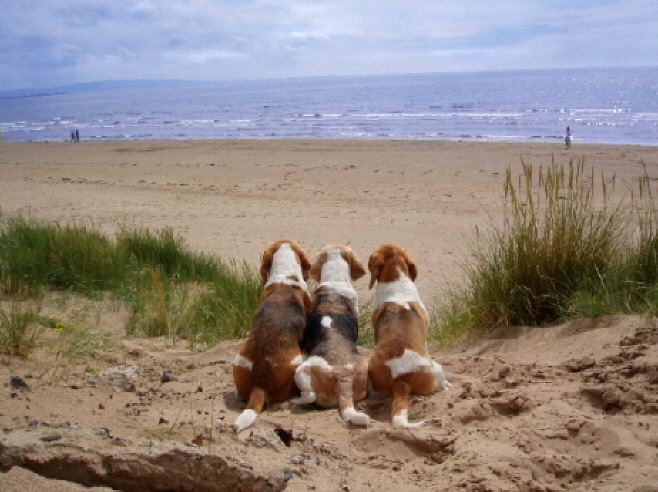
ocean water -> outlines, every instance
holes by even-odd
[[[443,140],[530,142],[562,142],[567,125],[571,128],[575,142],[594,143],[658,145],[658,67],[648,68],[549,70],[338,77],[319,77],[262,81],[225,82],[179,86],[62,94],[0,99],[0,121],[5,139],[11,141],[66,140],[74,129],[80,130],[81,140],[112,140],[264,138],[294,138]]]

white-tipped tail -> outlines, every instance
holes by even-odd
[[[233,428],[238,432],[249,427],[253,424],[256,419],[258,414],[253,410],[251,409],[247,409],[242,412],[233,425]]]

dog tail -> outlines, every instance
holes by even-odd
[[[260,388],[254,388],[251,393],[247,404],[247,408],[240,414],[233,425],[233,428],[238,432],[251,426],[263,409],[266,401],[266,396],[265,391]]]
[[[408,420],[408,409],[411,392],[411,384],[399,378],[393,381],[392,422],[393,427],[403,427],[407,428],[414,427],[421,427],[425,422],[410,423]]]

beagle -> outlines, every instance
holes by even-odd
[[[390,244],[383,244],[369,257],[368,268],[371,274],[370,290],[377,281],[377,287],[373,305],[372,324],[374,329],[375,347],[369,363],[369,375],[374,391],[386,396],[392,395],[392,423],[394,427],[420,427],[424,422],[412,424],[408,422],[408,406],[411,393],[428,394],[437,390],[449,389],[452,385],[446,380],[442,367],[431,359],[426,347],[426,337],[429,324],[429,316],[420,298],[414,282],[417,276],[417,267],[408,253],[400,247]]]
[[[358,334],[358,296],[351,282],[364,276],[366,271],[351,248],[340,245],[328,245],[320,251],[311,268],[310,276],[319,283],[316,290],[313,308],[308,317],[301,350],[309,357],[295,372],[295,380],[302,395],[292,402],[302,404],[316,403],[321,406],[338,406],[342,419],[357,425],[367,425],[370,417],[354,409],[354,401],[366,398],[368,386],[368,358],[359,354],[356,343]]]
[[[263,254],[260,271],[264,284],[264,288],[259,307],[253,319],[251,333],[233,362],[233,374],[238,393],[247,401],[247,407],[236,420],[233,427],[239,431],[251,426],[267,402],[283,401],[292,397],[297,390],[294,381],[296,367],[303,362],[300,346],[308,313],[312,307],[305,280],[309,277],[310,263],[303,249],[295,241],[281,240],[267,244]]]

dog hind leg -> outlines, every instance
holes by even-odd
[[[393,383],[392,420],[393,427],[399,427],[410,428],[423,426],[425,422],[410,423],[408,420],[408,408],[411,392],[411,385],[405,381],[396,378]]]
[[[353,390],[353,377],[342,377],[337,381],[336,388],[336,392],[338,396],[338,404],[341,416],[344,420],[350,422],[355,425],[367,426],[370,420],[369,416],[362,412],[357,411],[354,407]]]
[[[264,407],[266,399],[265,392],[260,388],[254,388],[250,395],[247,407],[238,417],[232,427],[238,432],[251,426],[262,411]]]

